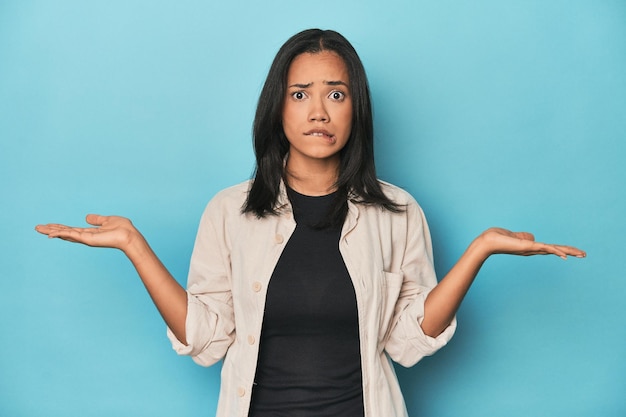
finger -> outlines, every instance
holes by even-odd
[[[60,224],[48,223],[50,224],[41,225],[37,225],[36,229],[37,228],[41,229],[42,228],[56,229],[59,228],[66,228],[71,227],[66,225]]]
[[[58,224],[48,224],[44,225],[37,225],[35,228],[36,231],[42,234],[47,234],[60,230],[64,228],[68,228],[69,227],[64,225]]]
[[[567,259],[567,253],[559,249],[558,247],[554,246],[547,246],[552,250],[549,252],[557,256],[558,256],[562,259]]]
[[[47,229],[48,230],[46,225],[36,225],[35,227],[35,231],[42,234],[46,234]]]
[[[575,257],[582,258],[586,257],[586,252],[582,250],[572,246],[562,245],[553,245],[558,248],[562,251],[569,256],[573,256]]]
[[[40,225],[35,228],[39,233],[47,235],[50,238],[60,238],[66,240],[77,241],[84,240],[88,235],[92,235],[96,234],[99,230],[95,228],[78,228],[70,227],[62,225]]]
[[[574,247],[562,245],[548,244],[541,244],[542,248],[545,252],[543,253],[549,254],[553,254],[565,259],[569,256],[573,256],[575,257],[582,258],[586,256],[586,253],[583,251]]]
[[[41,234],[47,235],[47,230],[45,226],[42,225],[38,225],[35,227],[35,231]]]
[[[531,241],[535,241],[535,238],[533,234],[528,232],[513,232],[513,233],[515,236],[516,237],[523,240]]]
[[[96,214],[88,214],[86,217],[86,222],[89,224],[96,226],[101,226],[108,218],[108,216],[104,216]]]
[[[59,224],[48,224],[44,225],[37,225],[36,230],[40,231],[44,231],[51,232],[65,230],[71,229],[75,229],[75,227]]]
[[[523,255],[529,256],[536,255],[555,255],[561,258],[566,258],[566,253],[559,249],[554,245],[538,242],[534,242]]]
[[[94,238],[98,229],[88,228],[66,228],[64,229],[60,229],[50,232],[48,235],[49,238],[57,238],[68,241],[76,243],[80,243],[92,246],[95,242]]]

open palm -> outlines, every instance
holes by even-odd
[[[129,219],[118,216],[105,216],[94,214],[90,214],[86,216],[86,222],[95,227],[73,227],[60,224],[53,224],[39,225],[35,228],[38,232],[46,235],[51,238],[59,238],[67,241],[74,242],[96,247],[105,247],[123,249],[129,246],[137,231],[134,227]]]
[[[550,244],[535,241],[534,237],[531,233],[525,232],[514,232],[501,228],[494,228],[488,229],[480,235],[479,239],[482,239],[487,249],[490,254],[508,254],[524,256],[553,254],[565,259],[567,256],[584,257],[586,252],[571,246]]]

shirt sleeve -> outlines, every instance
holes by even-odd
[[[447,344],[454,334],[456,327],[456,317],[441,334],[436,337],[431,337],[425,334],[420,326],[424,316],[424,306],[427,295],[437,284],[436,274],[434,268],[432,247],[430,233],[423,211],[411,197],[404,211],[405,223],[402,229],[407,232],[402,238],[406,243],[401,264],[402,283],[397,301],[395,306],[393,326],[385,345],[385,350],[394,361],[404,366],[412,366],[424,357],[431,355]]]
[[[225,217],[216,196],[208,205],[201,219],[191,259],[187,285],[188,299],[188,308],[186,322],[186,331],[187,345],[180,342],[168,327],[167,333],[174,350],[181,355],[190,355],[195,362],[204,366],[210,366],[223,358],[235,337],[235,329],[231,285],[230,252],[228,248]]]

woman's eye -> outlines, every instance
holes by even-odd
[[[334,91],[330,94],[330,98],[334,100],[340,101],[344,99],[345,95],[343,92],[339,91]]]
[[[304,92],[298,91],[293,93],[292,92],[292,97],[297,100],[302,100],[306,97]]]

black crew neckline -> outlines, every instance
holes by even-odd
[[[293,195],[302,197],[306,198],[317,199],[321,199],[335,196],[338,192],[338,190],[336,190],[328,194],[320,195],[314,195],[316,196],[304,194],[297,191],[288,185],[286,185],[287,192],[292,194]]]

